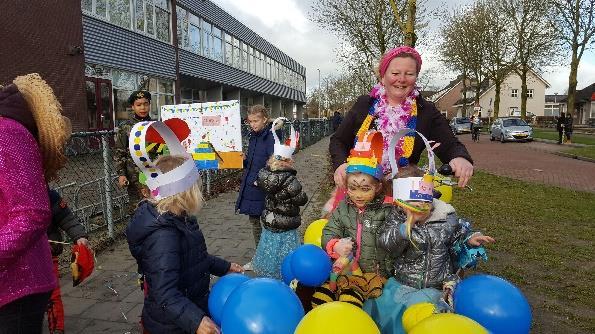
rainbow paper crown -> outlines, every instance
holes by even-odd
[[[271,130],[273,134],[275,143],[274,144],[274,155],[279,156],[286,159],[291,159],[294,152],[298,144],[299,138],[299,132],[295,131],[293,125],[290,125],[291,131],[290,136],[286,141],[290,142],[285,145],[281,143],[276,133],[275,129],[278,122],[289,121],[284,117],[279,117],[273,121],[272,125]]]
[[[151,196],[158,200],[177,194],[186,190],[193,186],[199,176],[198,171],[191,156],[185,150],[172,130],[166,124],[156,121],[146,121],[135,124],[131,131],[129,141],[129,148],[133,161],[146,176],[146,184],[151,192]],[[168,172],[164,173],[156,167],[155,162],[151,160],[147,151],[147,133],[157,131],[167,146],[171,155],[180,155],[188,158],[183,164]]]
[[[389,160],[391,165],[393,181],[393,199],[399,204],[409,201],[433,202],[433,181],[436,171],[433,151],[429,141],[420,133],[414,130],[408,129],[402,129],[395,134],[389,145]],[[395,154],[395,148],[399,139],[407,135],[412,132],[420,136],[426,146],[428,157],[428,170],[423,177],[419,177],[393,178],[397,175],[398,169]]]
[[[382,180],[383,172],[380,162],[382,161],[382,153],[383,138],[381,133],[373,130],[362,133],[359,135],[353,149],[350,150],[350,155],[347,159],[347,173],[356,173],[358,172],[370,175],[378,180]]]

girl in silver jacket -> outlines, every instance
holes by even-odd
[[[374,319],[383,333],[405,333],[401,321],[404,311],[411,305],[422,302],[428,302],[446,307],[444,303],[458,280],[457,270],[475,266],[477,256],[487,260],[482,244],[494,242],[493,238],[472,230],[469,222],[458,217],[453,206],[442,201],[432,198],[433,181],[414,165],[399,169],[398,177],[393,186],[394,197],[396,205],[388,216],[384,226],[380,228],[378,236],[378,245],[386,250],[392,260],[391,277],[387,282],[382,295],[364,307]]]

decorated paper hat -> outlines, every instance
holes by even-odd
[[[199,176],[198,170],[196,168],[193,159],[180,143],[174,133],[168,126],[161,122],[155,121],[137,122],[132,129],[130,134],[129,145],[129,149],[134,162],[146,176],[146,185],[150,189],[152,197],[159,200],[182,192],[193,186]],[[155,162],[152,161],[147,151],[147,134],[151,128],[157,131],[167,146],[171,155],[180,155],[188,158],[183,164],[168,172],[164,173],[156,167]]]
[[[393,198],[396,204],[409,207],[405,202],[409,201],[433,202],[433,181],[436,170],[433,151],[429,141],[420,133],[414,130],[408,129],[402,129],[395,134],[389,145],[389,160],[391,165],[393,181]],[[398,169],[395,154],[395,147],[399,139],[410,133],[414,132],[422,138],[426,146],[428,157],[428,169],[423,177],[405,177],[395,179]]]
[[[356,173],[358,172],[367,174],[381,181],[383,175],[383,171],[380,162],[382,161],[383,147],[383,138],[381,133],[373,130],[359,135],[355,144],[354,148],[350,150],[350,155],[347,159],[347,173]]]
[[[275,128],[279,122],[289,121],[284,117],[279,117],[273,121],[272,125],[271,130],[273,134],[275,142],[274,147],[274,155],[279,156],[286,159],[291,159],[292,156],[298,144],[299,138],[299,132],[295,131],[293,125],[290,126],[291,128],[290,136],[285,144],[281,144],[281,143],[276,133]]]

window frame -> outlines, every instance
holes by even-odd
[[[511,93],[510,97],[517,98],[518,96],[518,89],[511,89]]]

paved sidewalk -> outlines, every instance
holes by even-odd
[[[71,277],[64,277],[61,282],[62,293],[66,316],[65,329],[68,334],[83,333],[87,334],[96,333],[140,333],[139,323],[143,300],[142,291],[137,287],[136,263],[130,254],[125,240],[121,240],[97,257],[95,273],[86,281],[77,287],[72,287]],[[231,191],[209,200],[199,216],[199,223],[206,238],[209,253],[220,256],[228,260],[242,264],[249,261],[255,250],[251,229],[245,216],[235,214],[234,209],[238,191]],[[328,137],[296,154],[296,166],[298,176],[311,200],[303,213],[303,227],[313,219],[318,218],[324,199],[316,196],[329,167],[328,152]],[[44,334],[48,327],[44,325]]]
[[[497,141],[491,142],[488,135],[481,135],[479,143],[472,142],[470,134],[457,136],[466,146],[474,160],[476,168],[497,175],[532,182],[556,186],[573,190],[595,192],[595,163],[570,158],[557,155],[555,153],[564,149],[565,146],[543,142],[530,142],[526,143],[508,142],[503,144]]]

